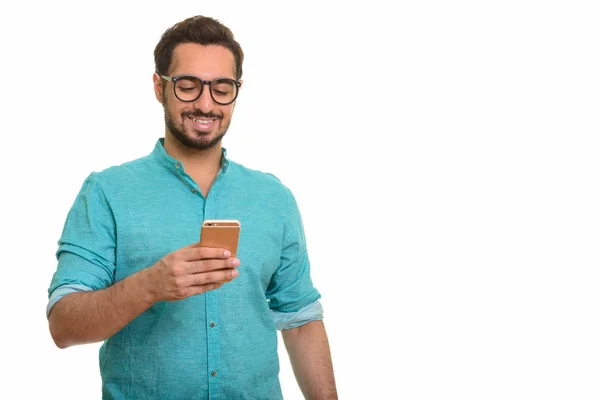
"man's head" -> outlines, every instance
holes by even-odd
[[[207,149],[220,142],[228,129],[241,83],[243,56],[242,50],[229,29],[216,20],[208,17],[196,16],[177,23],[166,31],[162,36],[154,51],[155,62],[154,87],[157,100],[163,104],[166,128],[183,145],[198,149]]]

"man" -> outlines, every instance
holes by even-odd
[[[249,169],[228,159],[221,143],[231,121],[234,106],[241,87],[243,52],[230,30],[214,19],[198,16],[179,22],[165,32],[155,49],[154,93],[164,109],[166,132],[148,156],[92,174],[86,179],[67,217],[57,252],[58,266],[50,285],[47,312],[51,334],[58,348],[101,341],[100,362],[104,399],[282,399],[278,377],[277,328],[281,332],[300,388],[307,399],[337,399],[330,352],[317,291],[312,284],[301,217],[292,193],[274,176]],[[224,248],[199,247],[198,240],[203,219],[239,219],[242,227],[236,259]]]

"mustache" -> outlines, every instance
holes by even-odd
[[[210,112],[209,113],[205,113],[199,110],[192,112],[188,112],[182,113],[183,118],[184,117],[188,117],[205,118],[222,120],[223,119],[223,115],[218,115],[214,113]]]

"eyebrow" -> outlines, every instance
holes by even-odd
[[[205,79],[203,79],[197,76],[191,74],[187,74],[183,73],[185,74],[179,74],[170,76],[173,78],[178,77],[189,77],[205,81]],[[238,80],[234,78],[226,76],[218,76],[214,78],[209,81],[213,81],[219,79],[230,79],[236,81]]]

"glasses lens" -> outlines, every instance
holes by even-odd
[[[175,84],[175,93],[178,98],[182,101],[192,101],[196,99],[200,96],[202,84],[199,79],[192,77],[180,77]]]
[[[234,101],[236,97],[237,91],[237,86],[233,80],[229,79],[217,79],[213,81],[211,86],[212,92],[212,96],[215,102],[222,104],[228,104]]]

